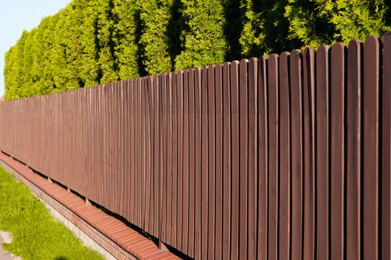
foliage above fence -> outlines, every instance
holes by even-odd
[[[198,66],[202,66],[245,57],[258,56],[264,53],[279,52],[305,46],[318,46],[322,43],[332,43],[336,41],[346,41],[353,38],[363,39],[372,34],[379,35],[390,29],[390,16],[389,2],[384,0],[364,1],[359,0],[315,1],[288,0],[268,1],[234,0],[105,0],[73,0],[67,7],[54,16],[45,18],[38,27],[30,32],[24,32],[17,44],[9,50],[6,56],[5,73],[6,99],[14,99],[45,94],[110,82],[122,79],[127,79]]]
[[[296,51],[194,69],[118,82],[56,94],[0,103],[0,150],[9,154],[33,168],[125,218],[167,244],[196,259],[391,259],[391,34],[386,34],[383,46],[377,37],[369,37],[364,44],[356,39],[347,46],[339,42],[331,47],[323,45],[317,50]]]

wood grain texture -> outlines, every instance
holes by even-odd
[[[316,56],[316,76],[317,80],[316,91],[316,157],[316,196],[316,201],[317,205],[316,210],[316,229],[317,245],[316,258],[328,260],[330,256],[329,249],[330,251],[329,240],[330,234],[329,230],[330,224],[330,209],[329,207],[330,203],[329,199],[330,195],[330,163],[329,144],[330,136],[329,129],[330,125],[329,106],[330,93],[329,78],[329,46],[323,45],[318,48]]]
[[[279,202],[279,210],[280,214],[279,223],[279,255],[280,259],[290,259],[290,245],[291,227],[290,223],[291,215],[291,171],[290,167],[291,163],[290,130],[290,96],[289,73],[289,61],[290,53],[285,52],[280,55],[280,69],[279,74],[280,90],[279,97],[280,95],[279,105],[280,119],[279,117],[280,133],[279,160],[280,176],[279,183],[280,187]]]
[[[315,141],[314,137],[315,125],[315,116],[314,112],[315,106],[314,99],[315,101],[315,58],[314,49],[310,48],[305,50],[303,60],[303,107],[304,113],[303,120],[304,142],[304,222],[304,259],[311,259],[315,257],[315,177]]]
[[[239,105],[239,62],[237,61],[232,62],[230,67],[231,71],[230,90],[231,101],[230,105],[231,111],[231,176],[231,243],[231,259],[239,259],[239,243],[240,199],[240,152],[240,136]]]
[[[331,148],[331,213],[331,235],[330,253],[331,259],[343,259],[345,250],[344,237],[344,211],[345,161],[345,148],[344,144],[345,140],[345,89],[346,85],[345,80],[345,51],[346,47],[340,43],[336,43],[331,49],[331,87],[330,106],[331,110],[330,114],[331,130],[330,136]]]
[[[267,259],[268,251],[268,178],[268,113],[267,90],[266,57],[261,57],[259,61],[258,72],[259,72],[258,81],[258,133],[258,162],[259,167],[257,189],[258,187],[258,228],[257,259]]]
[[[303,236],[302,230],[303,230],[303,172],[303,167],[302,128],[302,81],[302,56],[300,51],[294,51],[291,55],[290,63],[291,89],[291,146],[292,158],[291,156],[292,168],[292,213],[292,233],[291,237],[292,241],[291,250],[291,259],[302,259],[303,254],[302,250],[303,242],[302,240]]]
[[[278,70],[278,55],[271,55],[268,60],[268,110],[268,118],[269,122],[268,129],[268,140],[269,144],[268,148],[269,160],[269,182],[268,184],[269,192],[268,240],[268,259],[278,259],[278,227],[279,211],[278,207],[279,181],[279,127],[279,93]]]
[[[216,105],[215,109],[216,113],[216,186],[215,190],[216,194],[216,206],[215,231],[215,246],[214,250],[215,254],[215,258],[218,260],[223,259],[223,220],[224,222],[223,213],[224,194],[223,189],[224,180],[223,163],[224,145],[223,139],[224,135],[223,124],[224,115],[223,90],[223,72],[224,64],[216,65],[215,72],[215,95]]]
[[[189,120],[190,116],[189,109],[189,70],[185,70],[183,76],[183,84],[181,84],[183,91],[183,180],[182,184],[183,190],[183,214],[182,231],[180,234],[178,231],[178,235],[182,237],[182,251],[188,252],[189,230],[189,206],[190,202],[189,197],[190,197],[189,190],[190,192],[189,185],[191,185],[189,181],[189,177],[190,169],[189,171],[190,159],[190,155],[189,148],[190,150],[189,125]]]
[[[382,146],[381,147],[381,192],[382,199],[381,210],[381,225],[382,229],[381,238],[381,259],[391,259],[391,185],[391,135],[389,134],[391,131],[391,73],[385,73],[391,70],[391,34],[384,34],[383,53],[383,83],[381,95],[382,110],[381,139]]]
[[[216,225],[215,221],[216,217],[216,210],[215,212],[216,204],[216,139],[216,97],[215,74],[215,66],[213,65],[208,67],[208,73],[207,77],[208,87],[208,112],[207,110],[208,118],[208,179],[206,180],[208,189],[208,254],[207,259],[215,259],[215,229]]]
[[[361,128],[361,98],[362,88],[361,80],[362,76],[361,72],[362,48],[362,43],[359,41],[351,41],[348,48],[348,58],[347,99],[347,169],[346,173],[347,177],[347,181],[346,218],[349,220],[346,224],[346,259],[361,259],[360,249],[361,251],[361,135],[362,137]]]
[[[249,122],[248,101],[249,97],[248,96],[248,59],[240,60],[239,99],[239,126],[240,124],[239,133],[239,172],[239,210],[240,214],[239,219],[239,259],[247,259],[247,246],[248,242],[247,237],[248,228],[240,228],[243,227],[247,227],[248,223],[247,215],[248,207],[247,201],[248,191],[248,166],[249,160],[248,147],[249,143],[248,136],[249,132],[248,126]]]
[[[231,215],[231,185],[232,181],[231,172],[232,168],[231,159],[232,150],[231,131],[231,87],[231,82],[230,78],[231,72],[231,63],[224,63],[223,70],[223,134],[223,173],[224,171],[223,180],[223,224],[222,259],[230,259],[231,253]]]
[[[379,157],[379,102],[380,80],[379,76],[380,62],[380,45],[378,37],[370,37],[365,41],[364,52],[364,71],[363,94],[363,122],[364,126],[363,131],[363,259],[379,259],[378,245],[379,229],[378,225],[379,221]]]
[[[257,123],[258,105],[257,101],[258,95],[258,60],[254,58],[249,60],[248,69],[248,177],[247,181],[248,189],[248,230],[247,239],[248,243],[247,258],[252,259],[257,259],[257,220],[258,216],[257,207],[258,175],[257,177],[258,169],[258,150],[257,152],[258,134]]]

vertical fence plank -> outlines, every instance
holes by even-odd
[[[135,223],[140,226],[141,210],[140,206],[141,196],[141,185],[140,181],[142,173],[142,169],[141,164],[142,160],[141,153],[141,147],[142,143],[141,130],[142,129],[141,122],[141,90],[140,86],[141,84],[140,79],[136,79],[135,85],[136,97],[136,110],[135,112],[136,116],[135,125],[136,129],[135,136],[136,144],[135,148],[136,156],[135,162],[136,166],[135,179]]]
[[[201,96],[201,167],[202,171],[201,179],[202,191],[201,202],[202,200],[201,209],[201,213],[202,217],[201,224],[202,249],[201,256],[202,259],[207,259],[208,247],[208,211],[209,207],[208,202],[208,177],[209,173],[208,169],[209,165],[208,148],[208,134],[209,136],[208,129],[208,84],[207,79],[208,67],[203,67],[201,74],[202,75],[201,90],[202,95]]]
[[[291,99],[291,153],[292,175],[291,173],[292,181],[292,210],[291,212],[292,216],[291,253],[291,259],[302,259],[302,243],[303,217],[302,212],[303,208],[303,185],[302,181],[303,177],[302,139],[302,70],[302,57],[300,51],[294,51],[291,53],[290,64],[291,92],[290,91]]]
[[[268,246],[269,244],[268,253],[268,259],[278,259],[278,224],[279,214],[278,210],[279,190],[279,162],[278,158],[279,148],[278,150],[279,142],[279,112],[278,108],[279,102],[279,93],[278,70],[278,55],[272,54],[268,60],[268,113],[269,127],[268,131],[269,151],[269,201]]]
[[[212,65],[208,67],[207,81],[208,83],[208,90],[207,94],[208,98],[208,151],[208,181],[207,179],[208,185],[208,252],[207,259],[214,259],[215,249],[215,221],[214,221],[216,217],[215,213],[216,181],[216,134],[215,130],[216,126],[215,89],[215,67],[216,66]]]
[[[325,260],[329,259],[329,215],[330,211],[329,206],[329,166],[329,99],[329,49],[327,45],[323,45],[318,48],[316,59],[316,77],[317,81],[316,88],[316,142],[317,146],[316,157],[316,180],[317,194],[316,198],[317,202],[316,232],[317,246],[316,259]]]
[[[347,182],[346,219],[347,219],[346,226],[346,259],[360,259],[360,247],[361,225],[360,221],[361,193],[361,108],[361,53],[362,45],[360,41],[351,41],[348,48],[348,54],[347,95],[347,167]]]
[[[239,62],[234,60],[231,64],[231,132],[231,167],[232,172],[231,181],[231,245],[231,259],[239,259],[239,213],[240,209],[239,202],[239,193],[240,189],[239,185],[240,175],[239,153],[240,145],[240,135],[239,106]]]
[[[315,145],[314,140],[315,121],[314,112],[315,70],[315,66],[314,62],[315,56],[313,48],[305,50],[303,64],[303,75],[304,79],[303,83],[303,105],[304,117],[303,115],[304,131],[304,195],[304,247],[303,251],[304,255],[304,259],[313,259],[315,256],[314,250],[315,232],[315,184],[314,149]]]
[[[124,206],[123,201],[127,200],[126,195],[126,160],[127,162],[126,153],[126,148],[127,142],[125,133],[127,128],[126,123],[126,107],[127,105],[125,93],[125,86],[123,81],[118,82],[118,92],[117,90],[119,111],[118,121],[119,127],[118,131],[119,133],[118,146],[120,147],[119,156],[120,159],[118,163],[119,165],[119,171],[120,177],[119,184],[120,188],[118,190],[119,198],[117,203],[118,207],[118,211],[121,216],[124,216]],[[85,131],[89,130],[90,122],[90,111],[89,107],[85,108],[87,119],[87,127],[83,130]],[[89,136],[87,133],[84,133],[84,147],[88,149],[88,142],[85,141],[88,140]],[[88,92],[85,92],[88,96],[86,96],[86,100],[90,102],[89,97]],[[85,150],[85,154],[89,154],[89,150]],[[91,170],[85,170],[86,173]]]
[[[140,78],[140,99],[141,97],[140,104],[140,123],[141,127],[140,134],[140,153],[141,157],[140,164],[141,171],[139,177],[139,184],[140,182],[139,190],[140,194],[139,205],[139,220],[138,224],[141,228],[145,229],[144,223],[145,217],[145,201],[146,189],[145,191],[146,183],[146,120],[145,114],[146,115],[146,83],[145,78]]]
[[[364,71],[363,94],[363,259],[378,259],[378,241],[379,231],[378,227],[379,209],[379,200],[378,196],[379,190],[379,127],[379,92],[380,76],[379,72],[380,66],[380,45],[378,37],[369,37],[366,41],[364,49]]]
[[[141,125],[141,162],[140,191],[141,195],[140,202],[140,213],[139,226],[145,230],[146,198],[146,187],[147,165],[147,125],[146,111],[147,99],[147,92],[146,94],[147,85],[146,78],[142,78],[141,81],[141,105],[140,109]]]
[[[135,80],[129,80],[129,88],[130,106],[129,110],[130,116],[130,123],[129,121],[130,129],[130,145],[131,143],[130,152],[130,175],[129,177],[130,187],[129,191],[131,195],[129,209],[129,216],[131,216],[130,221],[135,224],[135,187],[136,157],[135,151],[136,147],[135,132],[136,134],[136,123],[135,125],[136,117],[135,112],[136,102]],[[95,141],[98,143],[100,143],[96,141],[99,139],[100,132],[98,127],[99,123],[98,114],[96,120],[94,127],[97,129],[97,133]],[[95,159],[99,162],[98,154]],[[96,97],[99,98],[99,95]]]
[[[115,131],[114,131],[112,122],[113,118],[113,108],[110,101],[113,97],[112,87],[113,85],[112,83],[108,83],[106,87],[105,105],[108,112],[109,112],[106,118],[106,129],[105,138],[106,142],[105,165],[105,176],[106,180],[105,184],[105,190],[113,196],[114,200],[116,199],[116,195],[112,187],[112,183],[110,180],[114,178],[115,173],[113,167],[109,162],[111,161],[111,155],[116,152],[109,145],[114,142]],[[78,123],[76,117],[72,117],[71,125],[72,131],[72,141],[70,149],[72,161],[76,160],[77,152],[74,150],[78,150],[76,139],[76,131],[75,127]],[[75,98],[77,93],[73,92],[71,103],[72,101],[72,106],[77,112],[78,106]],[[108,200],[104,198],[103,191],[102,194],[102,198],[106,207],[111,208],[113,207],[113,202]],[[72,178],[77,169],[74,164],[72,167],[72,172],[70,176],[67,176]],[[78,188],[74,187],[75,191]]]
[[[145,182],[145,188],[143,192],[145,192],[145,197],[143,205],[145,209],[144,210],[143,222],[144,230],[149,231],[149,225],[151,217],[150,207],[151,203],[151,168],[152,164],[151,157],[151,93],[152,77],[150,76],[144,79],[145,84],[144,87],[145,99],[145,103],[144,107],[145,111],[143,116],[145,119],[145,131],[144,129],[145,137],[145,178],[144,176]]]
[[[231,63],[225,62],[223,68],[223,112],[223,242],[222,247],[223,251],[222,253],[223,259],[230,259],[231,253],[231,203],[232,199],[231,192],[231,171],[232,167],[231,160],[231,119],[231,82],[230,77],[231,67],[230,69]]]
[[[110,102],[110,105],[112,113],[111,120],[110,119],[111,127],[111,139],[109,147],[113,151],[109,156],[109,160],[112,162],[120,158],[119,133],[119,108],[118,103],[119,105],[118,92],[118,82],[111,83],[111,100],[114,100],[114,102]],[[120,195],[119,190],[116,184],[119,182],[120,176],[119,167],[119,163],[117,162],[111,164],[112,179],[110,188],[113,194],[114,200],[111,200],[111,208],[113,212],[118,212],[118,203],[120,199]],[[82,152],[81,143],[79,139],[80,134],[76,134],[76,142],[79,143],[79,158],[82,158]],[[78,88],[77,93],[80,100],[80,93]],[[78,122],[77,125],[81,125],[84,123]],[[83,109],[80,105],[79,110]],[[83,102],[79,102],[80,104]],[[81,117],[77,117],[80,119]]]
[[[155,175],[155,168],[158,162],[158,160],[155,154],[156,149],[155,134],[157,127],[155,117],[156,113],[155,88],[156,77],[150,77],[150,81],[149,94],[150,98],[149,103],[149,111],[150,117],[149,115],[150,137],[150,160],[149,158],[150,164],[150,192],[149,190],[150,200],[149,210],[150,214],[148,222],[147,220],[148,231],[150,234],[156,237],[156,232],[154,228],[155,218],[155,194],[158,190],[156,188],[155,184],[156,180]]]
[[[160,169],[160,145],[159,132],[161,131],[161,127],[159,124],[159,104],[160,96],[158,90],[159,79],[159,75],[153,76],[152,93],[153,110],[152,112],[153,116],[152,121],[153,119],[153,133],[152,137],[153,143],[153,168],[152,172],[153,180],[152,193],[153,203],[151,206],[153,213],[151,227],[153,230],[153,236],[160,238],[159,230],[158,225],[159,214],[160,196],[160,175],[159,177]]]
[[[248,259],[256,259],[257,237],[257,174],[258,170],[257,151],[257,141],[258,143],[257,134],[257,99],[258,95],[257,91],[258,73],[258,61],[256,58],[252,58],[249,62],[248,69],[248,127],[248,176],[248,236],[247,240],[248,242]]]
[[[258,189],[258,223],[257,237],[258,241],[257,250],[257,259],[267,259],[268,251],[268,241],[267,237],[268,231],[268,137],[268,113],[267,90],[266,63],[267,61],[265,57],[261,57],[259,61],[258,78],[258,130],[258,164],[259,168],[257,185]]]
[[[341,43],[336,43],[331,49],[331,98],[330,102],[331,114],[331,137],[330,135],[331,143],[331,213],[331,242],[330,246],[331,252],[331,259],[343,259],[344,255],[344,195],[345,175],[344,171],[345,167],[345,149],[344,145],[345,139],[345,71],[345,46]]]
[[[118,124],[119,120],[118,119],[119,112],[118,110],[119,106],[114,104],[118,104],[118,91],[115,91],[118,86],[118,82],[111,83],[110,93],[111,91],[111,100],[114,100],[114,102],[110,102],[110,107],[112,115],[110,122],[111,126],[110,148],[112,152],[109,156],[109,160],[113,162],[113,158],[119,158],[120,147],[118,145],[118,141],[119,137],[118,128],[119,130]],[[114,163],[116,164],[112,164],[110,168],[112,173],[112,180],[116,180],[111,182],[110,189],[112,193],[114,198],[111,202],[111,207],[114,212],[118,212],[117,206],[119,199],[119,190],[116,186],[115,183],[119,181],[119,172],[118,163]],[[76,133],[75,142],[79,144],[75,147],[77,147],[80,153],[76,154],[79,158],[82,158],[82,152],[81,141],[79,138],[81,134],[79,129],[79,133]],[[80,88],[74,92],[77,94],[77,99],[79,102],[78,109],[80,112],[83,108],[80,101],[81,97],[81,92],[79,92]],[[79,116],[75,126],[80,125],[84,124],[78,120],[82,118]],[[76,172],[82,172],[80,165],[76,170]],[[112,148],[116,146],[116,149]]]
[[[163,243],[165,235],[164,226],[164,207],[163,207],[165,199],[164,192],[164,178],[165,168],[164,157],[163,153],[164,149],[164,144],[163,142],[165,129],[164,120],[164,115],[165,111],[164,104],[164,90],[163,88],[164,74],[158,76],[157,90],[159,111],[158,117],[159,125],[159,131],[157,131],[157,137],[159,140],[159,149],[158,154],[160,163],[158,170],[157,175],[159,179],[158,187],[159,191],[158,196],[160,197],[157,199],[158,207],[158,214],[157,225],[159,237],[159,243]]]
[[[97,181],[97,185],[100,187],[100,191],[96,194],[101,201],[102,192],[101,191],[106,189],[105,185],[106,181],[106,173],[105,175],[106,169],[105,163],[106,161],[106,149],[107,151],[106,142],[106,135],[107,127],[101,129],[101,139],[99,140],[102,140],[101,149],[105,151],[100,154],[101,163],[100,164],[102,168],[101,169],[101,178]],[[106,102],[105,102],[107,94],[107,90],[106,86],[104,86],[100,94],[100,111],[102,115],[100,124],[106,125],[107,115],[102,111],[105,111],[106,107]],[[71,127],[70,112],[66,113],[70,116],[66,119],[68,124],[68,131],[70,132],[72,131]],[[66,147],[71,141],[72,135],[69,135],[66,143]],[[70,102],[68,97],[66,102],[69,104]],[[68,154],[68,147],[65,148],[67,152]]]
[[[145,205],[146,205],[144,221],[145,221],[145,231],[152,235],[154,234],[153,225],[153,214],[154,216],[153,208],[154,200],[153,196],[154,186],[154,182],[153,173],[155,160],[154,159],[154,139],[153,141],[154,133],[154,117],[153,82],[154,78],[150,76],[146,78],[146,98],[147,96],[146,103],[146,159],[146,198]]]
[[[280,196],[279,209],[280,213],[279,224],[279,255],[280,259],[290,259],[290,202],[291,198],[290,191],[291,184],[290,157],[290,101],[289,70],[289,59],[290,53],[285,52],[280,55],[280,69],[279,74],[280,90],[279,94],[280,98],[279,106],[280,119],[279,117],[280,133],[280,139],[279,156],[280,160],[279,164],[280,172]]]
[[[240,211],[239,220],[239,259],[247,259],[247,228],[240,228],[243,227],[247,227],[248,222],[247,219],[247,215],[248,207],[247,203],[248,189],[248,142],[248,95],[248,60],[245,59],[240,61],[239,82],[239,126],[240,124],[239,133],[239,165],[240,169],[239,176],[239,213]]]
[[[189,70],[184,71],[182,89],[183,87],[183,221],[182,234],[178,234],[182,236],[182,248],[183,252],[188,252],[189,228],[189,167],[189,160],[190,162],[189,149],[190,145],[189,144],[189,98]]]
[[[178,180],[178,166],[179,162],[178,153],[178,146],[179,140],[178,136],[179,132],[178,118],[179,112],[178,105],[179,107],[178,100],[178,93],[177,76],[179,72],[174,72],[172,75],[172,136],[171,138],[172,142],[172,170],[171,189],[172,199],[171,222],[171,243],[175,248],[177,245],[177,224],[178,226],[177,220],[178,212],[177,210],[178,206],[177,201],[178,203],[178,188],[177,184]]]
[[[150,139],[151,145],[150,158],[151,166],[150,164],[151,186],[151,190],[150,192],[151,200],[149,208],[151,214],[149,224],[149,233],[155,237],[158,237],[155,229],[155,225],[157,213],[155,205],[157,205],[156,201],[157,197],[155,195],[159,192],[156,179],[156,170],[159,160],[156,155],[157,155],[156,151],[158,147],[156,137],[156,131],[158,128],[156,117],[157,116],[156,109],[157,104],[156,99],[157,99],[155,90],[156,86],[157,76],[153,76],[155,77],[151,77],[150,96],[150,103],[149,107],[150,107],[149,111],[150,115]]]
[[[114,187],[117,191],[118,196],[118,200],[116,202],[116,211],[119,215],[123,215],[123,206],[121,201],[124,201],[125,188],[124,185],[125,182],[124,177],[124,172],[125,152],[124,147],[125,141],[123,133],[125,128],[124,123],[124,113],[123,109],[124,105],[123,100],[124,100],[123,91],[123,82],[119,81],[117,85],[115,90],[117,103],[117,114],[116,125],[118,136],[117,140],[118,152],[118,160],[116,164],[118,173],[118,187]],[[85,132],[88,128],[89,121],[88,111],[89,113],[88,105],[81,109],[83,109],[85,116],[85,122],[86,126],[83,129],[82,146],[84,146],[83,153],[83,158],[85,158],[87,151],[86,152],[87,144],[85,142],[88,138]],[[81,99],[85,101],[88,100],[86,94],[88,93],[84,91],[83,92],[85,96]],[[87,173],[87,168],[82,171]],[[88,182],[84,181],[86,187]],[[85,166],[83,164],[83,169]],[[87,176],[87,174],[84,175]]]
[[[90,87],[87,93],[88,99],[88,129],[86,129],[86,135],[87,139],[85,143],[87,149],[85,153],[89,156],[86,156],[86,161],[85,165],[86,169],[86,173],[94,171],[93,165],[95,165],[94,160],[93,145],[93,141],[95,130],[93,127],[94,123],[94,105],[93,92]],[[58,140],[54,141],[56,146],[60,145],[59,144],[58,131],[59,126],[56,121],[59,116],[60,106],[60,96],[57,96],[57,100],[53,100],[55,103],[55,117],[53,121],[54,133],[54,138]],[[129,144],[127,139],[125,140],[124,149],[125,147],[124,164],[124,168],[129,162],[128,158],[126,155],[128,151],[126,149]],[[91,192],[92,188],[91,185],[87,185],[86,193],[86,197],[90,197]],[[128,182],[126,178],[123,184],[123,189],[125,197],[121,199],[127,198],[125,193],[127,192],[126,186]],[[92,174],[87,174],[86,179],[87,183],[92,184]],[[127,215],[126,208],[127,204],[122,205],[124,210],[120,213],[126,217]],[[55,160],[58,160],[59,156],[59,151],[56,151],[54,155]],[[128,99],[128,93],[124,91],[124,99]],[[127,119],[125,116],[124,120],[125,128],[127,129]],[[128,107],[125,103],[124,109],[124,113],[126,113]],[[55,164],[53,164],[50,170],[50,172],[54,171]],[[127,130],[124,130],[124,137],[127,138]],[[126,91],[126,88],[123,89]],[[127,177],[125,174],[125,178]]]
[[[141,173],[141,164],[140,166],[141,158],[141,137],[140,139],[141,134],[140,105],[141,100],[140,97],[140,79],[136,79],[135,82],[135,117],[136,115],[135,122],[135,143],[136,141],[135,148],[135,184],[135,222],[138,226],[140,222],[140,216],[141,212],[140,207],[140,195],[141,197],[139,177]]]
[[[162,192],[163,198],[162,205],[163,203],[162,222],[162,230],[164,230],[164,234],[162,238],[164,242],[168,243],[169,237],[168,214],[169,202],[168,186],[169,168],[169,134],[170,128],[169,121],[170,107],[170,103],[169,74],[163,74],[162,81],[162,95],[163,119],[163,140],[162,142],[163,146],[162,151],[163,155],[163,170],[162,175],[163,173]]]
[[[381,141],[381,174],[380,178],[381,188],[381,228],[381,259],[390,260],[391,258],[391,184],[391,108],[391,73],[387,73],[391,70],[391,33],[386,33],[384,37],[383,64],[383,80],[382,97],[381,102],[382,106]]]
[[[139,163],[140,161],[140,153],[137,151],[140,151],[140,144],[139,146],[140,140],[139,135],[140,131],[139,114],[139,79],[134,80],[134,118],[135,116],[134,123],[135,128],[134,137],[135,144],[134,149],[135,154],[134,165],[135,163],[134,184],[134,223],[138,223],[139,205],[138,201],[139,195],[139,191],[138,174],[136,173],[140,173]]]
[[[216,122],[216,174],[216,184],[215,188],[216,196],[216,217],[214,221],[216,226],[215,236],[215,258],[218,260],[222,259],[222,253],[223,231],[223,77],[223,65],[221,64],[216,66],[215,71],[215,88]]]
[[[179,71],[176,75],[177,93],[177,113],[178,131],[176,137],[178,141],[177,148],[178,159],[177,170],[177,175],[176,186],[177,194],[176,192],[177,202],[177,213],[176,211],[177,218],[176,222],[177,232],[176,236],[177,246],[176,246],[178,250],[182,251],[182,235],[183,231],[182,227],[183,221],[183,71]]]
[[[162,112],[161,107],[160,76],[155,76],[153,84],[154,100],[154,123],[155,127],[154,132],[154,183],[154,222],[153,224],[155,232],[155,237],[161,238],[161,235],[159,226],[160,218],[161,192],[160,188],[161,180],[160,176],[162,172],[161,171],[161,165],[162,161],[160,155],[161,144],[160,141],[160,133],[162,130],[162,128],[160,116]]]
[[[168,161],[167,168],[167,226],[167,240],[166,240],[168,244],[172,244],[172,233],[173,225],[172,221],[173,205],[172,191],[173,187],[172,188],[173,172],[173,156],[173,114],[174,114],[173,109],[173,87],[172,80],[173,76],[171,72],[167,76],[167,99],[168,111],[167,120],[168,118],[167,125],[168,130],[167,133],[167,163]]]
[[[168,148],[167,141],[167,133],[168,129],[167,120],[168,109],[167,82],[167,73],[160,76],[161,82],[160,80],[161,96],[161,123],[162,127],[160,135],[161,137],[161,153],[160,157],[162,158],[161,171],[161,185],[160,183],[161,195],[160,219],[161,235],[161,241],[167,242],[167,192],[167,146]]]
[[[67,174],[66,178],[67,182],[65,183],[69,188],[69,186],[76,190],[76,186],[70,182],[75,171],[74,167],[71,163],[74,159],[75,154],[73,150],[75,146],[75,117],[72,116],[71,112],[71,108],[68,108],[69,114],[70,141],[66,143],[67,157],[71,166],[69,170],[69,174]],[[107,173],[109,169],[108,166],[108,136],[107,132],[110,126],[109,121],[108,114],[105,119],[105,124],[106,126],[104,138],[105,151],[104,156],[104,165],[105,173],[104,177],[105,181],[103,185],[104,185],[104,190],[108,190],[110,176]],[[70,95],[69,100],[70,106],[74,109],[76,108],[75,99],[75,94],[73,91]],[[104,102],[105,110],[109,110],[108,105],[108,101],[107,103],[109,92],[107,86],[105,89],[105,97]],[[39,120],[40,117],[39,110],[35,112],[37,112],[39,125],[41,133],[44,130],[43,121]],[[38,141],[33,139],[33,145],[38,149],[34,152],[38,152],[39,144],[34,142]],[[102,199],[104,206],[109,207],[106,200],[105,200],[102,195]],[[99,193],[103,193],[102,191]]]
[[[189,256],[194,257],[195,225],[196,189],[195,191],[196,175],[196,147],[195,122],[196,117],[195,104],[195,70],[191,69],[189,72],[189,154],[190,158],[189,165],[190,166],[189,171],[189,237],[188,248]]]
[[[118,114],[117,107],[112,104],[116,103],[116,94],[114,90],[117,86],[117,82],[109,84],[110,88],[109,87],[110,94],[108,100],[109,110],[111,115],[109,118],[109,127],[108,144],[109,152],[108,157],[108,161],[111,162],[113,157],[118,158],[118,151],[117,142],[118,136],[116,123]],[[81,125],[79,121],[80,115],[77,120],[74,121],[75,125],[74,124],[75,134],[74,139],[75,145],[73,148],[78,150],[78,152],[74,151],[73,153],[75,156],[74,160],[76,160],[76,156],[81,159],[81,155],[80,153],[81,149],[80,144],[78,138],[80,134],[76,132],[76,126]],[[118,193],[114,186],[115,181],[110,181],[109,187],[109,191],[112,195],[114,199],[107,202],[110,208],[112,208],[115,212],[116,205],[116,201],[118,201]],[[111,180],[117,180],[118,176],[118,171],[117,164],[112,164],[108,167],[110,171],[109,175]],[[78,91],[75,91],[76,97],[75,101],[79,100],[80,96]],[[80,104],[75,105],[76,111],[82,110]],[[76,167],[74,164],[74,172],[80,172],[80,167]],[[112,148],[117,146],[117,149]],[[109,101],[114,100],[114,102]]]
[[[202,92],[201,85],[201,69],[197,68],[195,72],[195,106],[196,120],[195,124],[196,134],[196,153],[195,157],[196,161],[195,168],[196,166],[195,179],[196,188],[195,195],[196,193],[195,222],[195,259],[200,259],[202,250],[201,245],[202,238],[201,227],[202,221],[201,223],[202,185],[202,180],[201,176],[202,172],[202,167],[201,154],[202,156],[201,147],[201,141],[202,143],[201,134],[201,129],[202,125],[201,120],[202,120],[201,107],[201,96]]]

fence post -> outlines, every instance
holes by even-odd
[[[391,58],[391,33],[384,34],[383,57],[383,78],[382,101],[382,110],[381,138],[382,142],[381,161],[381,193],[381,228],[382,232],[381,243],[381,259],[387,260],[391,259],[391,243],[390,239],[391,233],[391,227],[390,223],[391,219],[390,184],[391,180],[390,176],[391,170],[391,140],[390,136],[391,128]]]

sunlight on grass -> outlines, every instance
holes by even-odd
[[[73,233],[62,224],[51,217],[44,205],[36,198],[32,194],[28,188],[22,183],[18,181],[11,175],[2,168],[0,168],[0,229],[12,233],[14,238],[12,243],[3,245],[3,248],[25,259],[104,259],[98,253],[86,247],[75,237]]]

